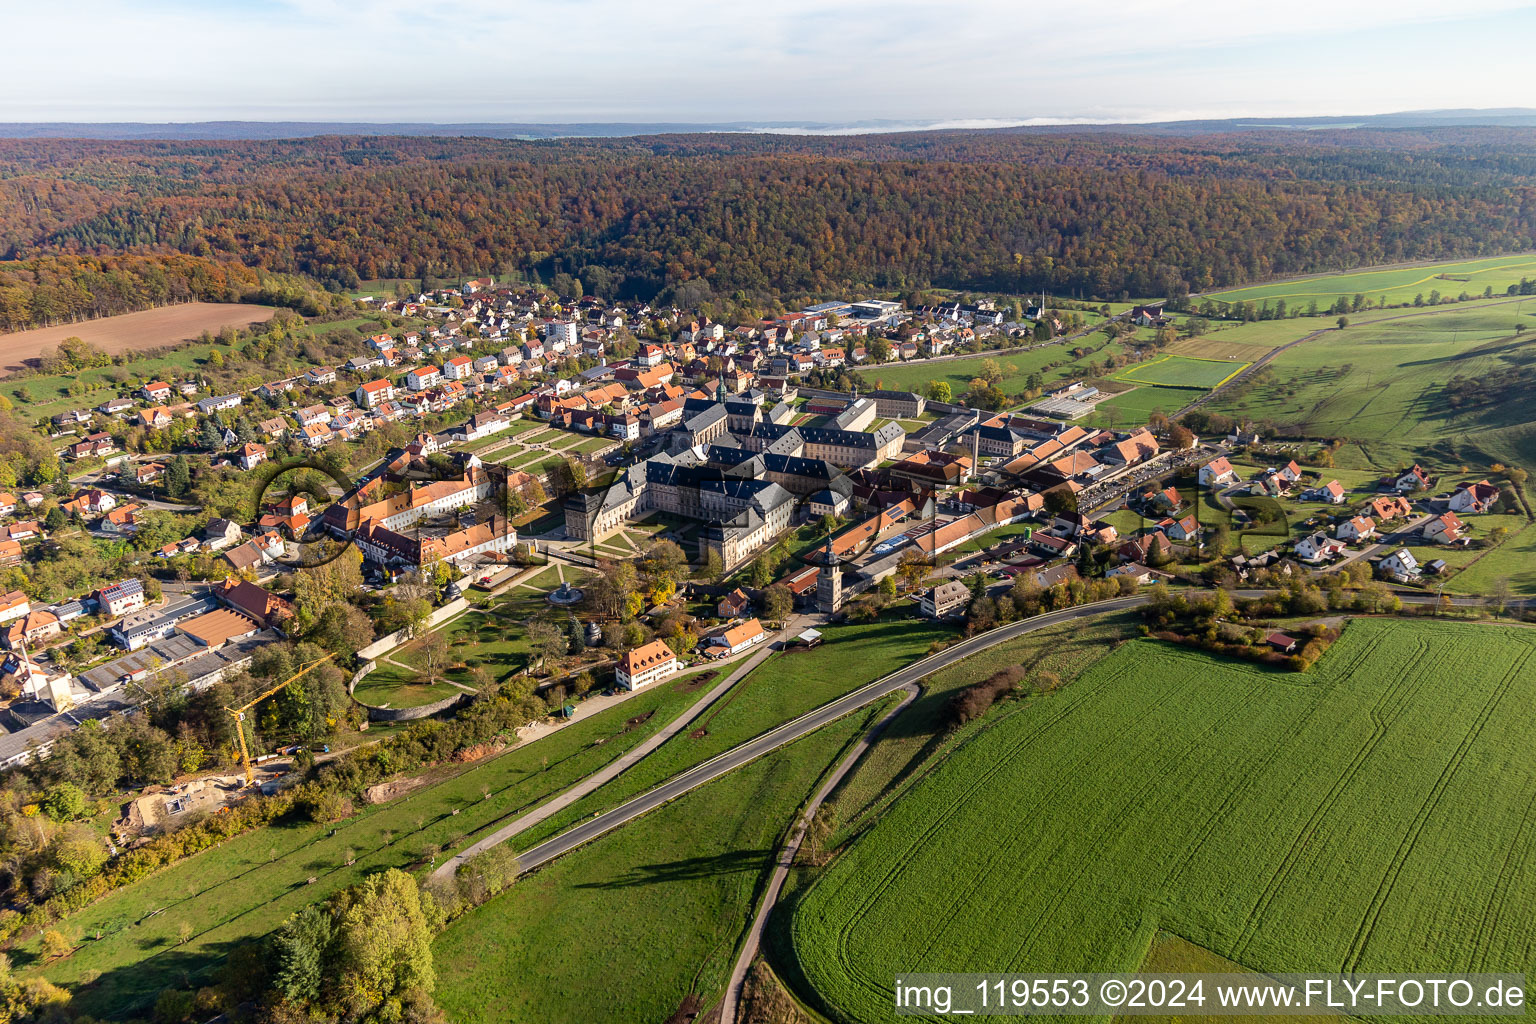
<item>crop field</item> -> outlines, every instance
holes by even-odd
[[[1208,389],[1217,387],[1249,365],[1247,361],[1239,362],[1228,359],[1209,359],[1178,355],[1165,355],[1146,362],[1135,364],[1120,372],[1112,379],[1166,387]]]
[[[1536,632],[1510,626],[1360,618],[1308,675],[1296,675],[1138,638],[1050,697],[1017,704],[949,756],[816,878],[796,905],[786,941],[802,993],[834,1021],[892,1021],[891,981],[901,971],[1135,971],[1159,931],[1171,932],[1253,971],[1531,971],[1536,965],[1529,939],[1536,926],[1536,763],[1528,755],[1536,698]]]
[[[1127,612],[1040,629],[983,651],[930,676],[919,698],[881,735],[823,806],[831,816],[841,843],[870,822],[948,748],[977,728],[989,728],[995,716],[983,716],[951,735],[949,703],[957,691],[1010,666],[1023,665],[1030,681],[1049,671],[1067,684],[1134,634],[1138,618]]]
[[[783,749],[696,790],[541,869],[450,926],[435,944],[438,1003],[454,1023],[533,1021],[627,1024],[667,1021],[691,992],[707,1007],[722,995],[737,944],[750,917],[754,899],[795,811],[850,742],[887,709],[879,703],[829,725]]]
[[[1352,326],[1279,353],[1258,377],[1237,384],[1212,401],[1211,410],[1267,422],[1307,436],[1349,438],[1359,446],[1361,468],[1387,471],[1416,458],[1452,465],[1483,460],[1536,466],[1536,395],[1528,386],[1500,385],[1536,357],[1536,333],[1516,333],[1517,315],[1511,307],[1467,310]],[[1468,389],[1470,401],[1450,402],[1446,388],[1456,379],[1480,383]]]
[[[532,742],[475,765],[440,772],[433,783],[335,824],[299,824],[255,830],[168,867],[65,919],[59,927],[80,947],[68,958],[51,962],[42,972],[49,980],[72,989],[76,1010],[111,1021],[139,1017],[163,987],[207,976],[236,944],[264,935],[298,909],[381,869],[423,866],[433,850],[498,827],[633,748],[704,695],[707,688],[690,688],[686,675]],[[39,954],[35,938],[9,952],[18,969],[34,964]],[[193,937],[180,943],[178,932],[183,922],[193,927]]]
[[[1341,296],[1348,298],[1361,293],[1374,302],[1384,297],[1389,304],[1411,302],[1416,295],[1438,290],[1444,295],[1455,297],[1464,291],[1473,296],[1481,296],[1487,287],[1492,286],[1496,295],[1502,295],[1508,285],[1536,275],[1536,254],[1521,255],[1400,267],[1370,268],[1344,273],[1296,278],[1248,287],[1203,294],[1198,297],[1229,302],[1285,299],[1288,305],[1307,304],[1315,299],[1325,308]]]
[[[514,845],[524,850],[591,815],[606,810],[687,769],[926,655],[934,640],[955,638],[954,627],[918,617],[910,606],[866,624],[835,624],[821,628],[827,642],[813,651],[784,652],[774,655],[737,684],[733,692],[700,718],[697,728],[674,736],[644,760],[606,786],[515,838]]]
[[[1186,338],[1175,341],[1164,350],[1170,355],[1209,360],[1236,361],[1245,365],[1274,346],[1257,339],[1247,342],[1235,338],[1227,339],[1206,334],[1198,337]],[[1304,328],[1296,328],[1294,338],[1308,332]]]
[[[0,375],[12,372],[20,366],[23,359],[35,357],[70,337],[78,337],[97,346],[110,355],[176,345],[200,336],[204,330],[216,332],[226,326],[244,327],[269,320],[276,312],[275,307],[236,303],[190,302],[69,324],[0,335]]]

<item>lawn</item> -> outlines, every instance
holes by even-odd
[[[1134,364],[1117,374],[1115,380],[1175,388],[1210,389],[1220,385],[1251,364],[1228,359],[1205,359],[1179,355],[1165,355],[1143,362]]]
[[[735,691],[704,716],[696,729],[672,737],[646,759],[603,788],[515,838],[514,844],[524,850],[597,812],[604,811],[670,777],[926,655],[933,641],[953,639],[954,627],[917,617],[910,605],[890,611],[875,623],[830,625],[821,628],[826,641],[820,649],[775,654],[735,687]]]
[[[563,448],[562,452],[571,452],[583,454],[592,454],[615,446],[619,443],[612,438],[600,437],[589,437],[582,439],[579,443]]]
[[[1198,397],[1199,393],[1184,389],[1141,385],[1097,404],[1093,412],[1080,421],[1085,424],[1100,425],[1116,429],[1122,429],[1146,423],[1155,410],[1171,415]]]
[[[1527,254],[1395,268],[1369,268],[1343,273],[1296,278],[1264,284],[1203,294],[1197,298],[1228,302],[1251,301],[1256,303],[1284,299],[1290,307],[1305,306],[1314,299],[1325,309],[1341,296],[1352,299],[1355,294],[1363,294],[1374,303],[1384,298],[1391,304],[1411,302],[1418,295],[1437,290],[1446,296],[1455,297],[1464,291],[1473,296],[1481,296],[1486,287],[1492,286],[1496,295],[1502,296],[1507,286],[1536,275],[1536,255]]]
[[[668,1020],[691,993],[708,1006],[721,996],[756,897],[787,827],[822,775],[885,708],[878,705],[839,720],[781,750],[694,791],[543,868],[452,925],[434,944],[438,1003],[455,1024],[514,1021],[625,1023]]]
[[[261,937],[298,909],[385,867],[424,867],[425,854],[465,836],[476,836],[527,810],[622,755],[703,696],[708,688],[686,689],[685,678],[647,691],[528,745],[468,767],[440,770],[440,781],[336,824],[299,824],[255,830],[171,866],[65,919],[59,927],[81,945],[71,957],[51,963],[43,973],[49,980],[73,989],[75,1010],[108,1020],[139,1016],[164,987],[206,978],[234,945]],[[36,960],[38,946],[35,938],[10,951],[13,962],[22,968]],[[178,944],[178,930],[185,921],[196,930],[189,942]]]
[[[1529,820],[1536,765],[1527,755],[1536,690],[1536,633],[1518,628],[1446,622],[1362,619],[1305,676],[1219,658],[1149,639],[1133,640],[1049,698],[1021,703],[955,751],[828,867],[796,904],[780,968],[797,976],[801,993],[834,1021],[891,1020],[891,981],[902,971],[1135,971],[1159,931],[1170,932],[1252,971],[1412,971],[1533,971],[1530,936],[1536,928],[1536,834]]]
[[[358,702],[374,707],[401,708],[418,707],[466,692],[446,682],[428,683],[416,681],[421,678],[416,672],[400,669],[386,661],[357,684],[352,694]]]

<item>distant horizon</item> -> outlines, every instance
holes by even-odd
[[[769,120],[631,121],[357,120],[353,119],[219,118],[196,120],[19,120],[0,123],[0,137],[19,138],[101,137],[110,140],[153,139],[155,130],[166,129],[172,137],[226,139],[275,139],[289,137],[270,130],[301,129],[307,134],[373,134],[430,136],[440,131],[461,136],[520,138],[619,137],[672,133],[762,134],[827,137],[956,131],[1042,130],[1203,127],[1209,130],[1340,130],[1361,126],[1406,128],[1456,125],[1498,127],[1536,127],[1536,108],[1522,107],[1397,110],[1343,114],[1247,115],[1128,120],[1059,117],[910,119],[871,118],[851,121]]]

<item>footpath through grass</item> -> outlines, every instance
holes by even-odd
[[[777,752],[714,781],[544,867],[452,925],[436,942],[437,1002],[455,1024],[524,1021],[628,1024],[666,1021],[692,994],[705,1008],[722,996],[733,959],[786,828],[823,775],[888,706],[884,701],[831,724]]]
[[[1311,673],[1303,676],[1142,639],[1124,646],[1053,697],[1028,703],[954,752],[824,871],[793,909],[790,973],[834,1021],[891,1021],[892,980],[901,971],[1134,971],[1162,929],[1254,971],[1520,971],[1536,970],[1536,800],[1536,762],[1528,756],[1536,703],[1536,630],[1467,623],[1357,618]]]
[[[166,987],[206,976],[235,946],[265,934],[293,912],[380,869],[423,867],[434,852],[465,837],[471,840],[546,799],[628,751],[707,693],[708,686],[692,688],[686,675],[525,746],[469,767],[444,767],[428,785],[336,824],[297,824],[256,830],[171,866],[65,919],[58,927],[79,946],[73,956],[46,965],[43,976],[74,991],[76,1010],[107,1020],[134,1017]],[[12,951],[12,960],[21,970],[38,961],[40,944],[36,938]],[[194,932],[188,941],[179,941],[184,923]]]
[[[933,641],[955,637],[954,627],[917,617],[914,610],[901,608],[873,623],[833,625],[823,628],[824,644],[813,650],[776,654],[744,679],[688,731],[678,733],[639,763],[604,787],[511,840],[516,849],[525,850],[598,812],[607,810],[689,768],[925,656]]]

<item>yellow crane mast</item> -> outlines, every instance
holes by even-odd
[[[296,673],[265,691],[241,707],[225,709],[235,718],[235,726],[239,742],[241,760],[247,786],[254,782],[254,775],[243,730],[244,715],[262,701],[274,695],[318,666],[332,658],[334,654],[327,654],[303,666]]]

